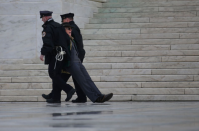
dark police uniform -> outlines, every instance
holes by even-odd
[[[78,56],[79,55],[77,47],[75,42],[71,36],[71,41],[70,45],[71,45],[70,51],[70,66],[63,66],[63,69],[71,74],[78,84],[82,90],[86,95],[92,102],[103,102],[107,101],[112,98],[113,94],[111,93],[107,95],[103,95],[96,86],[92,80],[84,66],[82,64]],[[63,23],[63,26],[67,28],[72,26],[68,23]],[[64,61],[67,63],[69,62],[69,61]]]
[[[85,52],[83,42],[82,36],[79,28],[75,23],[74,21],[70,21],[69,24],[73,27],[72,32],[72,36],[74,39],[74,40],[76,43],[78,54],[78,56],[82,63],[85,56]],[[77,96],[77,98],[78,96],[77,101],[81,102],[85,102],[88,100],[86,100],[87,98],[84,92],[83,92],[81,88],[77,82],[74,78],[75,77],[72,77],[75,87]],[[73,18],[74,16],[74,14],[73,13],[70,13],[66,14],[60,15],[62,19],[63,22],[63,19],[68,18]],[[62,78],[63,78],[67,81],[71,75],[69,74],[62,74]],[[71,101],[74,102],[74,101],[75,100]]]
[[[63,61],[60,61],[56,60],[55,55],[56,57],[56,50],[55,52],[56,46],[61,46],[64,51],[66,52],[64,60],[70,60],[70,53],[68,49],[68,45],[70,42],[69,36],[67,35],[63,26],[56,22],[52,19],[47,20],[42,26],[43,28],[42,35],[43,45],[41,49],[41,54],[45,56],[45,64],[48,64],[48,71],[49,75],[52,80],[53,93],[52,96],[54,100],[60,101],[60,93],[58,88],[63,89],[68,89],[63,91],[67,92],[71,89],[67,88],[69,87],[65,88],[67,86],[65,81],[61,76],[61,70],[63,65]],[[44,16],[51,16],[52,14],[52,12],[46,11],[40,11],[41,18]]]

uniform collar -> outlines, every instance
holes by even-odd
[[[52,18],[49,19],[41,26],[44,27],[48,24],[54,21]]]

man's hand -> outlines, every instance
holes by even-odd
[[[44,61],[44,55],[40,55],[40,60],[43,61]]]

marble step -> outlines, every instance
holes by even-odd
[[[90,76],[114,76],[131,75],[198,75],[199,73],[199,69],[112,69],[104,70],[100,69],[102,70],[87,70]],[[48,76],[48,71],[45,70],[41,71],[35,70],[37,71],[28,70],[24,70],[20,71],[16,70],[17,71],[0,71],[0,78],[2,77],[4,78],[9,77],[21,77],[28,76],[26,77],[35,76]]]
[[[194,81],[186,82],[185,81],[179,82],[161,82],[157,81],[159,82],[95,82],[95,85],[99,88],[186,88],[184,89],[191,88],[198,88],[199,82]],[[52,83],[0,83],[0,89],[3,90],[21,89],[52,89]],[[74,86],[73,82],[66,82],[69,84],[74,87]],[[189,70],[187,68],[185,72]],[[183,73],[183,68],[182,71]],[[198,72],[197,70],[196,72]]]
[[[192,75],[132,75],[133,74],[129,75],[113,76],[91,76],[92,80],[95,82],[100,82],[98,81],[105,82],[134,82],[153,81],[173,81],[198,81],[199,79],[199,77]],[[50,83],[53,81],[47,76],[31,76],[27,77],[0,77],[0,82],[3,83],[30,83]],[[2,82],[3,78],[9,78],[10,81],[3,81]],[[71,82],[72,80],[70,77],[69,81]]]
[[[142,74],[142,75],[146,74],[150,75],[151,74],[151,70],[149,69],[107,69],[109,70],[105,69],[99,69],[97,70],[87,70],[90,75],[93,76],[107,76],[112,75],[110,76],[115,75],[138,75]],[[9,77],[26,76],[48,76],[48,71],[46,70],[17,70],[13,71],[0,71],[0,77]]]
[[[155,56],[198,56],[199,54],[198,50],[170,50],[166,51],[162,50],[164,51],[122,51],[122,57],[128,57],[132,56],[130,57],[145,56],[150,56],[148,57]]]
[[[199,62],[162,62],[160,63],[116,63],[112,64],[112,69],[195,69],[199,68]]]
[[[142,12],[158,12],[159,11],[158,8],[160,7],[146,7],[142,8],[99,8],[98,12],[101,13],[124,13],[131,12],[132,13],[137,12],[141,13]]]
[[[161,33],[157,34],[86,34],[82,35],[83,37],[83,39],[88,40],[124,40],[141,39],[175,39],[180,38],[181,35],[181,38],[192,38],[192,39],[197,37],[197,34],[194,34],[194,36],[190,36],[190,34],[185,35],[187,34],[182,35],[184,34],[174,33]]]
[[[132,97],[132,101],[196,101],[194,100],[198,101],[199,99],[199,95],[133,95]]]
[[[164,33],[183,33],[181,36],[181,37],[185,37],[185,35],[184,33],[195,33],[199,33],[199,28],[134,28],[132,29],[87,29],[81,30],[81,31],[83,35],[88,34],[150,34],[155,33],[153,34]],[[193,35],[192,37],[194,37],[194,35],[195,35],[196,38],[196,35],[198,34],[186,34],[187,35]]]
[[[112,56],[117,57],[119,56],[126,57],[132,56],[130,57],[141,56],[149,56],[147,57],[156,56],[198,56],[199,54],[199,53],[196,48],[195,50],[170,50],[154,51],[89,51],[86,53],[86,57],[108,57]],[[181,47],[172,47],[177,49]],[[199,43],[198,45],[198,50],[199,48]],[[194,46],[193,47],[194,49]]]
[[[195,62],[199,61],[199,56],[163,56],[162,58],[162,62]]]
[[[181,34],[180,34],[180,38],[187,37],[189,36],[187,35],[194,35],[188,38],[195,37],[195,39],[197,34],[194,33],[198,33],[199,33],[199,29],[197,28],[141,28],[140,31],[141,34],[143,34],[147,33],[145,34],[158,33],[156,34],[161,33],[183,33]],[[188,33],[192,33],[194,34],[186,34]],[[96,33],[98,33],[97,30]],[[99,32],[101,33],[100,30]]]
[[[27,64],[19,64],[5,65],[7,64],[0,65],[0,70],[10,70],[8,71],[13,70],[46,70],[49,68],[46,65],[31,63]],[[111,67],[112,65],[108,63],[83,63],[84,67],[85,66],[87,70],[94,69],[111,69]]]
[[[198,25],[198,23],[196,22],[165,22],[167,23],[164,22],[160,23],[126,23],[110,24],[86,24],[85,27],[87,29],[121,29],[138,28],[180,28],[193,27],[197,27]]]
[[[0,83],[0,89],[4,90],[19,89],[52,89],[52,83]],[[99,88],[141,88],[141,82],[95,82],[95,85]],[[74,87],[74,83],[72,82],[66,82],[69,84]]]
[[[152,50],[150,51],[155,50],[153,51],[157,50],[155,51],[160,50],[170,50],[170,45],[128,45],[124,46],[122,45],[118,45],[116,46],[85,46],[85,50],[86,48],[87,52],[90,51],[147,51]]]
[[[99,89],[103,94],[107,94],[111,92],[116,95],[151,95],[182,95],[199,94],[198,89],[196,88],[187,89],[179,88],[99,88]],[[1,96],[40,96],[44,93],[48,94],[49,92],[50,94],[51,89],[24,89],[22,90],[18,89],[16,90],[0,90]],[[65,92],[63,91],[62,90],[62,95],[65,95],[65,99],[66,97]],[[192,91],[196,91],[198,93],[192,93]]]
[[[87,63],[132,63],[136,62],[134,63],[139,62],[161,62],[161,57],[88,57],[90,58],[86,57],[84,61]],[[165,57],[164,60],[167,61],[165,60],[170,61],[166,59],[168,57]],[[197,60],[199,57],[198,55]],[[195,58],[194,60],[196,61]],[[190,58],[192,58],[191,56]]]
[[[186,45],[188,46],[190,44],[194,45],[195,44],[197,45],[199,43],[199,39],[135,39],[131,40],[84,40],[84,43],[85,47],[88,46],[112,46],[112,47],[120,45],[126,46],[133,45],[155,45],[153,46],[158,45],[168,45],[175,46],[182,45]],[[91,50],[86,51],[88,52]]]
[[[179,12],[178,10],[178,12],[174,11],[175,12],[157,12],[141,13],[100,13],[94,14],[94,18],[132,18],[147,17],[195,17],[197,16],[197,12],[195,11],[187,11],[189,12],[183,11]]]
[[[163,7],[178,6],[197,6],[199,5],[199,1],[192,1],[186,0],[188,1],[177,1],[161,2],[135,2],[131,1],[127,2],[113,3],[115,2],[111,3],[113,2],[103,3],[102,6],[104,8],[106,7],[111,8],[126,8],[124,7],[128,8],[137,7],[135,8],[140,7]]]
[[[90,19],[89,23],[94,24],[99,24],[97,23],[102,24],[109,23],[154,23],[169,22],[199,22],[199,17],[143,17],[141,18],[94,18]]]
[[[85,29],[81,30],[81,32],[83,35],[86,34],[140,34],[140,28],[136,28],[132,29]]]
[[[171,45],[171,50],[198,50],[199,48],[199,44],[184,44],[180,45]]]
[[[160,81],[165,82],[176,82],[174,81],[179,82],[190,81],[194,81],[194,76],[192,75],[176,75],[178,76],[174,75],[126,75],[124,76],[101,76],[101,81],[106,82],[117,81],[134,82],[156,82]]]
[[[11,80],[12,83],[30,83],[28,82],[33,83],[51,83],[52,81],[50,77],[48,76],[30,76],[28,77],[12,77]],[[100,76],[91,76],[91,79],[94,81],[100,81]],[[72,80],[72,78],[69,78],[71,79],[67,80],[71,82]],[[0,78],[2,78],[1,76]],[[3,78],[5,78],[4,76]]]

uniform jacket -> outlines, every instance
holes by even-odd
[[[83,42],[82,36],[79,28],[75,23],[74,21],[70,21],[69,23],[72,27],[73,26],[72,32],[72,36],[74,39],[76,43],[79,55],[78,56],[80,59],[82,63],[85,56],[85,52]]]
[[[52,19],[47,21],[42,25],[43,29],[42,34],[43,45],[41,49],[41,54],[44,55],[45,55],[45,64],[49,64],[52,58],[53,57],[54,57],[56,53],[55,50],[55,46],[61,46],[66,53],[65,58],[66,60],[70,60],[70,54],[68,48],[68,47],[70,43],[70,39],[68,35],[67,35],[63,26],[56,22]]]

